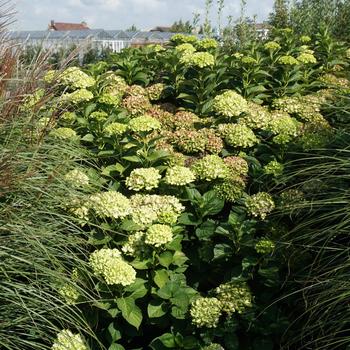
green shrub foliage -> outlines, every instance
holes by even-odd
[[[88,236],[89,254],[81,257],[87,268],[72,267],[71,276],[77,285],[90,291],[84,295],[70,288],[63,288],[59,296],[78,308],[89,323],[100,343],[107,349],[275,349],[288,326],[288,304],[272,304],[280,294],[287,271],[284,250],[278,238],[288,229],[274,214],[277,207],[288,206],[302,198],[292,195],[280,195],[283,185],[279,181],[290,150],[301,151],[326,146],[335,136],[334,127],[322,112],[325,105],[334,98],[334,92],[349,91],[349,81],[343,77],[348,61],[344,47],[337,46],[336,52],[327,50],[317,42],[294,35],[290,29],[278,31],[270,41],[254,43],[242,52],[227,53],[212,41],[177,35],[168,47],[150,46],[139,49],[128,49],[106,61],[91,65],[84,70],[72,67],[61,73],[51,71],[44,79],[48,87],[56,86],[55,108],[61,116],[50,125],[43,117],[40,125],[48,129],[48,139],[52,142],[80,143],[89,153],[98,170],[87,170],[84,162],[61,176],[75,188],[74,196],[67,193],[64,210],[74,216]],[[83,339],[72,329],[63,329],[52,349],[57,349],[70,342],[81,348],[97,349],[96,340],[88,336]]]

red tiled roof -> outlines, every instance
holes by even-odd
[[[49,25],[49,30],[61,31],[78,30],[82,30],[89,29],[86,23],[82,22],[83,23],[72,23],[56,22],[52,21]]]

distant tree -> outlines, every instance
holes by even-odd
[[[126,31],[134,32],[141,31],[135,26],[137,25],[133,24],[128,28],[127,27]]]
[[[288,0],[275,0],[273,8],[273,12],[269,14],[269,24],[276,28],[284,28],[288,27],[290,22],[289,19],[289,11]]]
[[[194,27],[192,23],[188,20],[185,22],[182,21],[182,19],[178,20],[180,21],[175,21],[172,25],[170,29],[171,32],[178,33],[185,33],[189,34],[193,32],[195,28]]]

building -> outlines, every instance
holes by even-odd
[[[267,23],[255,23],[255,29],[258,34],[258,37],[262,39],[266,39],[267,38],[269,33],[271,29],[271,25],[270,25]]]
[[[86,22],[76,23],[72,23],[56,22],[53,20],[52,19],[50,23],[48,26],[48,30],[53,31],[62,31],[81,30],[88,30],[89,28]]]

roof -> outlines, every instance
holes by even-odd
[[[10,31],[9,34],[9,38],[12,39],[26,40],[27,39],[37,40],[54,39],[60,40],[67,39],[78,40],[82,40],[90,38],[104,40],[104,39],[108,40],[114,38],[108,32],[102,29],[87,29],[85,30],[61,31],[16,31],[18,32]]]
[[[255,28],[258,30],[262,30],[267,29],[265,30],[271,29],[271,25],[270,25],[267,23],[255,23]]]
[[[85,22],[77,23],[72,23],[56,22],[52,20],[50,24],[49,25],[49,30],[60,31],[82,30],[87,30],[89,29],[86,23]]]
[[[150,32],[156,32],[154,31],[161,32],[169,32],[171,31],[171,27],[167,26],[158,26],[150,30]]]

